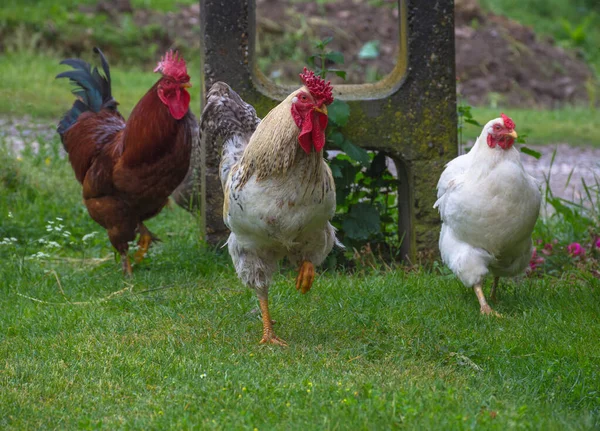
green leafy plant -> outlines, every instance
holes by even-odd
[[[350,106],[340,99],[336,99],[328,108],[329,123],[327,135],[328,146],[342,151],[330,159],[330,166],[336,183],[337,203],[337,213],[333,223],[339,230],[340,239],[348,248],[347,257],[352,256],[360,250],[378,250],[386,259],[392,257],[402,241],[398,236],[397,180],[388,170],[386,154],[382,152],[370,152],[354,144],[343,134],[342,129],[348,122],[350,115]],[[345,79],[346,73],[335,66],[343,64],[344,58],[340,52],[328,50],[327,46],[332,39],[328,38],[316,43],[316,53],[308,58],[308,63],[318,75],[325,79],[328,74],[334,74]]]
[[[577,25],[572,24],[571,22],[565,19],[561,19],[560,21],[562,29],[568,40],[573,46],[582,46],[586,42],[587,38],[588,28],[592,22],[592,16],[588,15],[582,22]]]
[[[588,184],[582,179],[583,194],[579,201],[562,198],[554,194],[550,185],[552,167],[558,151],[554,150],[548,172],[545,178],[545,187],[543,215],[538,221],[533,236],[536,247],[535,255],[539,256],[537,261],[532,267],[532,273],[562,276],[575,270],[579,274],[600,278],[599,266],[600,262],[600,178],[595,177],[593,184]],[[570,174],[566,185],[567,187],[571,179]]]
[[[464,102],[465,101],[460,101],[457,107],[457,120],[458,141],[460,146],[464,145],[464,140],[463,131],[466,124],[469,124],[480,127],[484,126],[474,119],[471,111],[472,107]]]

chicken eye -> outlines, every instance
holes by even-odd
[[[501,126],[497,124],[494,125],[494,130],[497,131],[499,131],[501,128]]]
[[[307,101],[307,96],[304,94],[303,93],[300,97],[302,101]]]

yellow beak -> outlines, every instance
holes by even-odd
[[[327,115],[328,113],[326,105],[322,105],[319,109],[319,107],[314,107],[314,110],[320,113]]]
[[[511,132],[506,135],[509,136],[515,139],[517,139],[518,135],[516,131],[514,130],[511,131]]]
[[[180,84],[180,87],[183,88],[188,88],[192,87],[192,84],[189,82],[184,83]]]

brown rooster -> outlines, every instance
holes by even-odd
[[[159,213],[168,201],[168,197],[184,178],[188,170],[192,141],[197,131],[197,123],[189,108],[190,96],[186,89],[191,86],[184,59],[171,51],[166,53],[154,71],[163,75],[137,104],[126,122],[117,109],[117,103],[111,95],[111,83],[108,63],[100,50],[93,48],[100,56],[105,76],[100,75],[98,69],[79,59],[68,59],[60,62],[76,69],[60,73],[57,78],[68,78],[75,87],[73,91],[77,98],[72,107],[61,120],[57,128],[77,179],[83,186],[83,197],[90,216],[107,230],[111,243],[120,254],[124,273],[130,275],[132,271],[128,256],[128,242],[133,241],[139,231],[139,248],[134,257],[136,262],[141,261],[155,237],[142,222]]]
[[[228,248],[238,275],[244,284],[254,289],[259,299],[263,322],[263,336],[261,342],[282,345],[287,344],[274,334],[268,307],[268,291],[272,276],[277,268],[278,261],[285,257],[300,266],[295,288],[305,294],[311,288],[315,275],[314,266],[322,263],[336,242],[335,231],[329,222],[334,215],[336,202],[334,181],[331,172],[323,157],[323,150],[328,119],[326,106],[333,101],[331,85],[305,69],[301,77],[305,85],[292,93],[260,122],[254,109],[243,101],[226,83],[218,82],[211,87],[200,125],[201,145],[206,145],[221,135],[224,139],[220,175],[225,196],[223,212],[224,221],[231,231],[228,241]]]

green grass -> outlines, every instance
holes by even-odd
[[[24,23],[30,23],[43,24],[48,18],[49,14],[55,19],[66,19],[68,15],[73,13],[80,5],[92,5],[98,3],[98,0],[65,0],[58,2],[51,0],[5,0],[0,11],[0,19],[14,19]],[[173,11],[177,9],[177,5],[182,4],[186,5],[196,3],[196,0],[131,0],[131,6],[134,8],[142,8],[163,11]]]
[[[0,115],[21,116],[29,115],[38,120],[57,120],[71,105],[73,100],[67,80],[54,80],[55,75],[69,68],[59,65],[60,57],[26,52],[17,53],[6,53],[0,56],[0,75],[4,77],[0,82],[0,92],[6,96],[0,99]],[[528,144],[564,143],[600,146],[600,128],[596,127],[600,120],[600,111],[574,107],[551,111],[543,111],[511,108],[504,111],[516,121],[519,133],[528,135]],[[119,108],[126,117],[139,100],[158,78],[150,69],[113,67],[111,67],[113,84],[113,95],[121,103]],[[499,115],[502,109],[477,107],[472,109],[474,117],[483,124]],[[192,77],[192,82],[197,90],[200,85],[200,66],[197,58],[193,58],[188,61],[188,69]],[[468,125],[465,128],[465,139],[475,139],[481,131],[480,127]],[[192,92],[192,109],[195,114],[200,114],[200,100],[197,92]],[[91,54],[85,59],[97,64]]]
[[[506,113],[515,121],[519,135],[527,135],[526,140],[528,144],[566,143],[574,145],[585,145],[600,146],[600,110],[572,107],[567,107],[555,110],[538,110],[530,109],[473,107],[471,111],[476,120],[483,124],[494,118],[499,117],[501,112]],[[481,132],[481,127],[466,124],[463,135],[468,139],[475,139]]]
[[[63,71],[70,70],[69,66],[59,65],[61,57],[26,52],[0,54],[0,74],[3,78],[0,83],[0,91],[3,96],[0,100],[0,115],[20,116],[29,115],[37,119],[57,119],[67,111],[74,101],[74,96],[70,92],[71,87],[67,79],[54,80],[57,74]],[[126,117],[140,99],[158,79],[159,75],[152,72],[152,67],[145,70],[136,67],[128,68],[119,68],[111,67],[111,72],[113,95],[120,104],[119,109]],[[199,69],[199,61],[196,57],[188,60],[188,69],[192,78],[193,84],[197,90],[200,82]],[[197,115],[200,111],[199,95],[192,92],[192,111]],[[83,58],[95,65],[99,66],[98,57],[94,58],[91,54]]]
[[[176,206],[164,210],[148,227],[164,239],[135,270],[133,279],[123,279],[104,232],[88,216],[68,163],[57,155],[58,140],[51,141],[37,155],[27,150],[20,160],[0,150],[0,260],[0,358],[0,426],[4,429],[120,429],[471,429],[597,429],[600,425],[600,346],[596,341],[600,328],[600,282],[549,278],[509,281],[501,286],[500,319],[480,317],[476,297],[445,272],[371,272],[353,275],[331,271],[321,275],[309,295],[299,295],[293,287],[293,273],[285,270],[275,278],[270,295],[277,333],[292,346],[286,349],[259,346],[261,323],[254,294],[238,282],[226,253],[203,246],[196,219]],[[81,237],[92,232],[100,232],[84,243]],[[49,257],[31,258],[41,250]],[[46,245],[55,240],[59,248]]]
[[[198,46],[191,47],[171,34],[173,30],[157,22],[140,26],[135,21],[132,14],[121,14],[117,17],[112,17],[105,13],[97,13],[92,10],[98,0],[69,0],[58,2],[47,0],[36,1],[32,0],[21,1],[9,0],[3,2],[0,8],[0,37],[3,41],[1,50],[5,52],[20,52],[28,50],[45,51],[51,50],[63,56],[88,51],[94,46],[99,46],[106,52],[112,54],[112,63],[132,66],[153,64],[157,52],[167,43],[179,48],[183,53],[189,56]],[[165,12],[178,10],[177,4],[193,4],[194,0],[173,1],[169,0],[132,0],[132,8],[148,8],[155,12]]]

